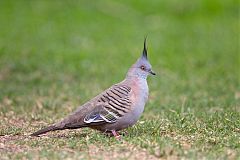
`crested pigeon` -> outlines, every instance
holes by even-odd
[[[61,121],[50,126],[42,129],[30,135],[33,136],[37,136],[45,133],[51,131],[69,129],[76,129],[85,127],[89,127],[100,131],[110,133],[118,139],[121,137],[118,131],[134,125],[140,117],[144,109],[145,103],[147,102],[149,91],[148,87],[147,80],[148,75],[155,75],[151,68],[151,65],[148,60],[147,54],[146,41],[146,37],[144,41],[144,46],[142,56],[131,66],[126,75],[126,78],[121,82],[112,86],[101,93],[81,106],[77,108],[77,110],[69,115]]]

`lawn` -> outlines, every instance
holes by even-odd
[[[234,0],[203,0],[191,1],[187,0],[179,1],[175,0],[127,1],[89,1],[7,0],[1,0],[0,6],[0,159],[168,159],[240,159],[240,47],[239,2]],[[149,100],[139,122],[133,127],[127,129],[127,133],[121,142],[90,129],[69,130],[52,132],[40,137],[30,137],[29,134],[47,125],[58,121],[88,100],[113,84],[123,80],[128,69],[140,55],[143,47],[143,38],[148,35],[148,43],[149,59],[157,76],[148,78],[150,93]]]

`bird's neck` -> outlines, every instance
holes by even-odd
[[[127,79],[134,79],[132,80],[137,79],[142,79],[146,80],[148,75],[141,72],[136,71],[135,68],[130,68],[127,73],[126,78]]]
[[[149,91],[147,82],[146,78],[144,78],[137,76],[127,76],[125,80],[125,83],[130,84],[132,87],[133,85],[132,89],[135,95],[141,99],[138,100],[143,100],[144,104],[145,104],[148,98]]]
[[[147,80],[147,76],[145,75],[141,75],[135,74],[137,75],[128,75],[127,74],[126,79],[131,80],[135,80],[146,81]]]
[[[147,77],[138,76],[134,75],[127,75],[125,79],[126,82],[132,84],[137,84],[140,88],[143,87],[144,88],[147,84]]]

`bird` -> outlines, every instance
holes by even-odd
[[[143,50],[141,55],[133,65],[129,69],[124,80],[119,83],[113,85],[81,106],[80,106],[73,112],[64,118],[60,121],[38,131],[31,134],[30,136],[38,136],[46,133],[52,131],[70,129],[76,129],[86,127],[93,129],[98,130],[104,133],[108,133],[112,135],[117,139],[121,139],[121,134],[120,136],[119,131],[127,128],[133,126],[137,122],[144,110],[144,107],[148,99],[149,91],[147,80],[148,75],[156,75],[148,59],[148,54],[146,44],[146,38],[145,36]]]

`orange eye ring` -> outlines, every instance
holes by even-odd
[[[145,66],[143,66],[139,67],[143,70],[145,70]]]

